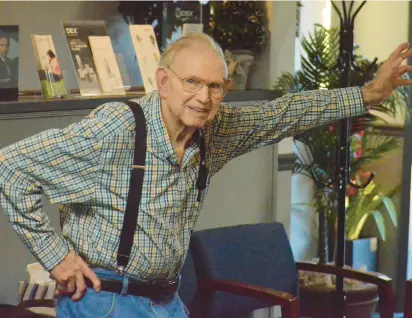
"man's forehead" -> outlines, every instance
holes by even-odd
[[[214,81],[223,80],[224,76],[224,69],[223,62],[211,48],[204,45],[201,47],[190,47],[180,50],[175,56],[172,66],[176,72],[181,72],[181,76],[191,76],[204,79],[206,75],[208,81],[209,80]]]

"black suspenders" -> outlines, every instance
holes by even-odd
[[[142,108],[137,103],[129,102],[127,103],[133,113],[135,121],[135,142],[134,155],[129,186],[129,189],[122,229],[120,237],[120,242],[117,255],[117,265],[119,273],[123,274],[129,260],[134,234],[136,230],[139,205],[141,199],[144,173],[147,134],[146,125],[144,114]]]
[[[120,241],[117,256],[117,269],[122,276],[129,260],[133,241],[134,234],[136,230],[139,206],[141,199],[144,173],[146,152],[146,144],[147,136],[146,123],[143,111],[139,104],[129,101],[127,104],[133,112],[135,123],[135,143],[133,163],[131,171],[131,175],[125,213],[120,237]],[[196,184],[198,191],[197,201],[199,202],[201,193],[206,187],[207,183],[208,170],[205,161],[205,154],[206,152],[203,134],[198,133],[199,139],[200,155],[199,172]]]

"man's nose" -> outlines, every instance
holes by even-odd
[[[197,93],[197,97],[199,101],[199,102],[206,103],[210,101],[210,96],[209,87],[206,85],[205,84]]]

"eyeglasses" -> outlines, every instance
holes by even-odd
[[[196,93],[205,86],[207,86],[211,95],[216,98],[223,98],[226,94],[230,86],[229,81],[219,82],[207,82],[198,78],[194,77],[188,77],[182,78],[171,69],[167,67],[168,70],[172,72],[175,76],[179,78],[182,84],[183,90],[190,93]]]

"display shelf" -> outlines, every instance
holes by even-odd
[[[19,99],[16,101],[0,102],[0,115],[9,114],[15,114],[39,112],[48,112],[82,110],[90,110],[106,102],[113,101],[123,101],[144,96],[144,91],[139,91],[129,92],[125,95],[112,95],[90,96],[81,96],[77,93],[71,93],[69,97],[58,99],[44,99],[40,94],[32,91],[31,95],[27,93],[20,94]],[[270,90],[247,90],[245,91],[230,91],[225,97],[224,102],[239,102],[258,101],[274,99],[280,95]]]

